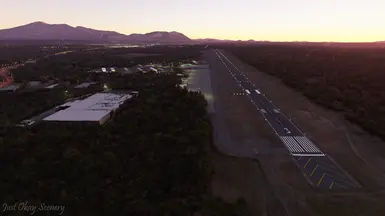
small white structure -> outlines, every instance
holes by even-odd
[[[137,97],[139,94],[139,92],[137,91],[132,91],[129,93],[133,96]]]
[[[106,68],[101,68],[102,72],[105,73],[107,72]]]
[[[111,68],[113,67],[110,68],[111,72],[116,72],[115,68]]]
[[[25,61],[25,64],[31,64],[36,63],[36,60],[31,59],[27,59],[29,60]]]
[[[25,125],[24,126],[28,125],[28,126],[33,124],[35,122],[32,120],[23,120],[22,122],[21,120],[21,125]]]
[[[94,122],[98,122],[99,124],[103,124],[112,116],[112,112],[119,108],[120,105],[133,96],[126,93],[97,93],[83,100],[78,100],[66,103],[60,106],[59,107],[59,111],[43,119],[45,121],[73,121]]]
[[[0,88],[0,91],[8,91],[12,92],[17,90],[19,89],[21,85],[19,84],[12,84],[8,86],[3,88]]]
[[[193,67],[193,65],[188,63],[186,64],[182,64],[181,63],[180,68],[188,68]]]
[[[152,67],[150,67],[149,70],[156,73],[158,72],[158,70]]]
[[[24,120],[20,122],[21,123],[15,125],[15,126],[22,127],[27,127],[32,125],[36,122],[34,120],[28,119],[26,120]]]
[[[92,85],[97,83],[95,82],[85,82],[87,83],[83,83],[74,87],[75,88],[87,88]]]
[[[55,84],[45,87],[47,89],[52,89],[59,85],[59,83],[58,83],[56,84]]]
[[[30,88],[37,88],[41,86],[43,84],[39,81],[31,81],[27,83],[27,87]]]

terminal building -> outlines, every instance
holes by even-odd
[[[73,121],[84,122],[94,122],[99,124],[103,124],[112,117],[113,112],[119,108],[121,104],[122,104],[133,96],[132,94],[124,93],[97,93],[82,100],[75,100],[64,104],[58,107],[57,111],[42,120],[47,121],[60,121],[69,122]]]

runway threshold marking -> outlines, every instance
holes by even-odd
[[[323,157],[326,155],[322,153],[312,154],[308,154],[304,153],[306,154],[300,153],[296,153],[292,154],[292,156],[296,156],[311,157]]]

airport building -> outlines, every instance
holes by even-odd
[[[42,120],[47,121],[60,121],[69,122],[73,121],[88,122],[94,122],[100,124],[104,124],[107,120],[111,118],[114,111],[118,109],[124,102],[132,97],[132,95],[127,93],[97,93],[85,99],[68,102],[58,107],[58,111],[47,117]]]
[[[17,90],[21,87],[21,84],[12,84],[8,86],[3,88],[0,88],[0,91],[4,91],[13,92]]]
[[[106,73],[115,73],[116,71],[117,70],[113,67],[108,68],[102,67],[100,71],[99,69],[92,72],[94,72],[101,73],[99,72]]]
[[[155,73],[170,72],[174,71],[170,65],[163,66],[165,65],[159,64],[154,64],[150,63],[152,64],[143,65],[139,64],[135,66],[119,68],[115,67],[103,67],[100,69],[95,69],[88,72],[95,73],[110,73],[108,74],[115,73],[119,73],[123,75],[132,74],[139,72],[144,73]]]

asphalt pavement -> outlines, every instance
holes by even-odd
[[[202,71],[198,72],[192,80],[196,84],[192,85],[188,85],[188,88],[195,88],[199,87],[202,91],[207,93],[211,96],[208,101],[208,109],[212,123],[213,127],[214,144],[222,154],[238,157],[245,158],[255,158],[256,156],[254,149],[256,149],[256,145],[244,144],[246,145],[240,145],[237,141],[237,139],[232,132],[229,127],[226,121],[226,108],[223,107],[222,101],[220,101],[218,97],[221,93],[222,83],[219,82],[217,77],[222,76],[223,68],[222,64],[217,58],[214,53],[210,50],[203,53],[205,58],[209,64],[207,70]],[[213,112],[210,112],[210,102],[212,107]],[[210,91],[204,91],[209,87],[210,87]],[[210,83],[206,83],[209,79]]]
[[[282,113],[280,109],[275,106],[272,101],[267,98],[266,94],[259,89],[254,83],[249,80],[248,76],[244,73],[220,50],[214,50],[217,60],[221,62],[223,66],[223,70],[228,71],[247,97],[250,101],[263,116],[265,120],[271,127],[275,133],[286,147],[290,155],[293,157],[294,161],[310,184],[314,187],[331,190],[357,188],[361,185],[357,182],[333,161],[330,157],[326,155],[294,124],[292,120],[288,118]]]
[[[209,66],[206,64],[203,64],[199,65],[194,65],[188,68],[185,68],[184,71],[188,73],[188,77],[186,81],[185,80],[185,84],[187,84],[187,89],[191,90],[192,91],[198,91],[202,93],[205,97],[208,104],[207,110],[209,114],[215,113],[215,111],[213,103],[213,94],[211,84],[211,80]]]
[[[312,186],[323,189],[332,190],[348,189],[353,188],[358,188],[360,187],[358,183],[354,181],[351,177],[340,168],[328,157],[294,157],[295,161],[302,172]]]

